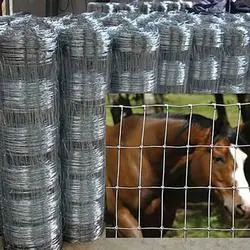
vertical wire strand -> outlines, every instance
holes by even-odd
[[[235,179],[236,163],[237,165],[236,161],[238,144],[239,132],[241,117],[241,104],[239,103],[237,103],[238,109],[238,116],[237,125],[236,136],[235,145],[232,146],[235,148],[235,153],[234,151],[235,156],[234,156],[233,173],[233,180],[234,180],[232,188],[233,201],[232,206],[232,222],[231,233],[231,237],[234,238],[235,236],[235,198],[236,184]]]
[[[184,233],[184,238],[187,238],[187,204],[188,198],[187,200],[188,193],[187,195],[188,187],[188,179],[189,165],[189,161],[190,143],[191,132],[192,120],[193,108],[192,104],[189,104],[190,111],[189,124],[188,131],[187,146],[186,144],[187,150],[186,156],[187,158],[186,163],[185,180],[184,193],[185,191],[184,204],[184,229],[183,227]]]
[[[213,110],[213,114],[212,131],[211,136],[210,153],[209,170],[209,175],[208,192],[208,205],[207,203],[208,208],[207,212],[208,218],[207,233],[207,237],[210,238],[211,222],[211,199],[212,181],[212,173],[213,161],[213,157],[214,139],[215,122],[216,114],[216,104],[213,104],[214,109]]]
[[[58,158],[59,126],[58,91],[56,52],[58,38],[54,29],[43,20],[29,16],[25,16],[10,20],[6,30],[1,35],[1,56],[0,60],[1,78],[1,120],[0,124],[3,159],[1,170],[3,197],[3,233],[5,249],[60,249],[62,242],[62,231],[60,206],[61,202],[60,175],[60,162]]]
[[[143,154],[144,138],[145,132],[146,114],[146,105],[142,105],[143,109],[143,120],[141,136],[140,149],[140,155],[139,172],[138,190],[138,202],[139,200],[138,209],[138,228],[140,231],[141,227],[141,196],[142,180],[142,176],[143,158]]]
[[[165,119],[166,119],[165,126],[164,135],[163,152],[163,165],[162,174],[161,191],[161,226],[160,231],[161,229],[161,236],[160,234],[161,239],[163,236],[164,224],[164,195],[165,179],[166,161],[166,146],[167,142],[168,128],[169,108],[168,104],[163,105],[166,107],[167,111]]]
[[[118,223],[118,202],[119,188],[120,170],[120,166],[121,148],[121,143],[122,131],[123,119],[123,115],[124,109],[122,105],[119,106],[121,110],[120,118],[119,135],[117,149],[118,147],[117,158],[117,174],[116,187],[116,191],[115,198],[116,196],[115,203],[115,238],[119,237],[118,236],[118,228],[119,230]]]

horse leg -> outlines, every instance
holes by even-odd
[[[143,236],[146,238],[156,238],[160,237],[161,215],[161,200],[160,198],[156,198],[146,207],[143,213],[142,221],[143,227],[149,227],[160,228],[158,229],[144,229],[143,232]]]
[[[163,218],[161,218],[161,198],[155,198],[150,204],[144,211],[143,216],[143,227],[150,227],[159,228],[157,229],[144,229],[143,232],[143,237],[148,238],[156,238],[161,237],[161,226],[163,226],[163,228],[172,228],[175,219],[176,213],[178,207],[177,204],[172,204],[164,205],[163,210]],[[163,229],[163,235],[169,230],[167,229]]]
[[[139,238],[143,237],[140,229],[137,229],[138,225],[138,222],[132,214],[128,209],[124,207],[120,207],[118,210],[118,229],[120,234],[124,237],[128,237]],[[125,228],[127,229],[122,229]]]
[[[139,238],[137,237],[142,237],[142,233],[141,230],[137,229],[138,225],[138,222],[133,215],[127,208],[122,205],[120,201],[118,201],[117,207],[117,214],[116,213],[116,199],[114,191],[111,189],[106,189],[106,197],[107,209],[110,215],[111,214],[115,219],[116,215],[117,215],[117,217],[118,234],[120,237],[120,235],[124,237],[134,237]],[[110,181],[106,179],[106,185],[107,187],[111,187]],[[127,229],[121,229],[123,228],[129,228]]]
[[[177,208],[177,206],[166,206],[164,210],[165,210],[165,211],[163,219],[164,228],[172,228],[173,226],[174,221],[176,216]]]
[[[161,222],[163,227],[164,228],[172,228],[178,206],[177,204],[172,204],[164,205],[163,210],[163,218],[161,218],[161,211],[162,209],[161,204],[161,200],[162,199],[158,198],[153,200],[150,204],[145,210],[143,219],[144,227],[154,227],[159,229],[147,229],[143,230],[143,236],[146,237],[152,238],[161,236]],[[167,229],[163,229],[163,235],[169,230]]]

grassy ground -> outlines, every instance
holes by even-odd
[[[211,230],[209,236],[212,237],[220,237],[220,238],[233,236],[238,237],[250,237],[250,231],[245,230],[250,225],[249,221],[245,221],[243,220],[235,222],[235,228],[244,230],[238,230],[233,234],[231,230],[233,223],[224,215],[225,214],[213,205],[211,209],[210,225],[212,229],[216,228],[222,230]],[[188,204],[187,214],[186,219],[186,226],[189,228],[202,228],[204,229],[190,230],[187,231],[186,237],[195,237],[197,238],[208,237],[208,233],[207,229],[208,225],[208,211],[207,204]],[[210,104],[215,102],[213,95],[181,95],[169,94],[164,96],[164,103],[171,105],[203,104]],[[176,219],[174,223],[174,227],[176,230],[169,232],[167,236],[170,237],[183,237],[184,235],[183,226],[184,228],[184,208],[179,208]],[[236,126],[237,124],[239,114],[237,106],[226,107],[228,117],[232,126]],[[194,107],[192,112],[199,114],[212,118],[214,113],[213,107],[209,107],[205,105],[204,106]],[[169,108],[169,112],[178,113],[188,113],[190,112],[189,108]],[[236,104],[237,100],[235,96],[231,95],[228,95],[224,97],[225,99],[225,104]],[[107,111],[107,117],[106,121],[108,125],[112,125],[112,119],[109,108]],[[142,109],[138,109],[133,111],[136,113],[142,113]],[[133,106],[136,103],[132,103]]]
[[[212,95],[181,95],[169,94],[164,96],[164,104],[175,105],[199,104],[204,104],[204,106],[193,107],[193,113],[204,115],[204,116],[212,118],[214,113],[214,110],[212,106],[209,107],[205,105],[208,104],[215,103],[214,96]],[[226,107],[227,112],[230,122],[232,126],[236,126],[238,119],[238,109],[236,105],[234,106]],[[191,110],[187,107],[170,107],[169,110],[170,113],[189,113]],[[225,98],[225,104],[236,104],[237,102],[236,97],[233,95],[227,95],[223,98]],[[109,108],[108,110],[107,108],[107,113],[106,120],[108,125],[112,125],[112,119]],[[142,108],[135,108],[137,109],[133,109],[134,113],[141,113],[143,112]],[[136,104],[132,102],[132,106]]]
[[[211,209],[210,221],[208,221],[208,207],[206,203],[194,204],[189,203],[187,208],[186,225],[188,229],[185,237],[183,228],[184,226],[184,208],[180,208],[177,213],[176,219],[173,225],[174,229],[179,229],[174,231],[168,232],[167,237],[176,237],[180,238],[184,237],[193,238],[207,238],[205,237],[218,238],[245,237],[250,238],[250,233],[249,229],[250,221],[245,219],[236,219],[234,222],[234,228],[237,229],[233,232],[231,229],[233,225],[231,218],[228,218],[223,210],[219,208],[212,204]],[[210,228],[209,235],[207,229],[209,224],[210,222]]]

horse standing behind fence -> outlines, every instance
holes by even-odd
[[[119,236],[124,237],[157,237],[168,228],[172,227],[177,209],[184,198],[179,189],[167,189],[163,187],[181,187],[193,185],[204,187],[210,187],[218,202],[222,204],[230,213],[234,210],[236,214],[243,216],[250,213],[250,194],[249,189],[236,189],[233,196],[232,186],[248,188],[243,167],[247,156],[243,151],[231,144],[230,139],[229,128],[223,127],[217,119],[213,124],[212,120],[199,115],[193,115],[190,121],[188,115],[181,116],[171,116],[167,119],[149,118],[144,119],[144,116],[133,116],[123,119],[120,130],[120,124],[107,128],[106,141],[107,145],[106,164],[106,204],[108,213],[117,218],[116,224]],[[184,178],[188,172],[189,178]]]

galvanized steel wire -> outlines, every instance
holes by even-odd
[[[61,209],[61,185],[63,192],[62,206],[64,239],[68,241],[85,241],[98,238],[103,233],[104,227],[105,165],[105,94],[109,92],[144,93],[151,92],[164,93],[168,92],[191,93],[197,92],[212,93],[244,93],[250,90],[248,82],[250,78],[249,59],[250,54],[249,39],[250,34],[249,15],[237,15],[203,16],[177,12],[168,12],[172,7],[167,1],[157,5],[149,3],[139,6],[126,5],[128,12],[113,4],[111,13],[90,13],[77,16],[72,15],[57,19],[42,19],[29,16],[16,16],[0,19],[0,97],[1,159],[3,234],[7,249],[37,248],[44,249],[60,249],[62,240]],[[60,161],[58,157],[59,139],[59,126],[61,133],[60,149],[62,166],[62,183],[60,183]],[[59,76],[61,87],[59,91],[57,62],[58,34],[60,54],[59,60],[60,66]],[[62,100],[58,106],[60,94]]]
[[[231,92],[244,93],[246,86],[246,79],[247,73],[249,66],[249,44],[250,38],[249,27],[241,23],[232,23],[229,25],[225,24],[224,45],[224,56],[222,60],[221,76],[219,90],[222,92]]]
[[[194,29],[193,50],[191,56],[191,63],[189,71],[189,91],[195,92],[198,91],[198,92],[202,91],[210,93],[216,91],[220,78],[221,66],[221,62],[223,54],[223,44],[224,40],[222,27],[217,23],[206,21],[206,15],[199,25],[195,25]]]
[[[158,70],[159,37],[158,31],[154,25],[140,27],[136,24],[126,23],[124,25],[120,25],[113,34],[112,53],[113,67],[111,77],[111,92],[119,92],[142,93],[155,91],[157,82]]]
[[[193,29],[190,24],[180,23],[173,21],[169,20],[168,16],[159,21],[157,25],[159,29],[160,37],[160,51],[158,67],[159,67],[158,83],[158,87],[157,91],[160,93],[165,92],[185,92],[187,87],[187,81],[190,58],[192,47],[193,33]]]
[[[248,89],[247,79],[249,79],[249,42],[240,42],[249,37],[248,14],[237,15],[223,14],[215,16],[207,15],[197,15],[180,12],[169,11],[172,9],[165,7],[170,3],[164,1],[159,3],[143,2],[139,1],[135,6],[134,13],[123,11],[101,16],[93,15],[107,27],[113,27],[108,31],[112,37],[112,46],[113,50],[111,80],[111,92],[134,92],[139,93],[151,91],[160,93],[171,92],[191,93],[195,92],[222,93],[227,92],[242,93]],[[151,27],[155,25],[155,30],[159,30],[160,42],[160,48],[159,57],[155,56],[143,58],[142,53],[136,59],[136,45],[146,43],[143,35],[135,35],[151,23]],[[151,62],[149,67],[146,65],[140,65],[142,61],[151,61],[153,60],[158,61],[158,87],[153,87],[153,84],[146,85],[153,80],[155,76],[154,66]],[[188,48],[184,54],[181,47],[176,52],[176,43],[181,43],[185,36],[188,42]],[[148,32],[148,37],[158,37],[155,34]],[[143,74],[137,72],[140,67],[147,70],[142,70]],[[164,40],[169,47],[166,50],[163,43]],[[133,82],[133,86],[129,87],[129,82]],[[125,53],[126,48],[131,51]],[[230,46],[235,48],[230,50]],[[233,43],[229,46],[228,42]],[[173,4],[179,4],[177,1]],[[158,8],[161,4],[162,8]]]
[[[5,249],[60,249],[62,244],[61,213],[60,164],[58,156],[59,136],[59,116],[58,101],[59,93],[57,77],[57,63],[56,59],[57,43],[57,35],[51,26],[42,20],[29,16],[10,18],[0,34],[1,74],[0,86],[1,90],[1,124],[1,133],[2,145],[1,149],[3,164],[1,173],[2,181],[2,200],[3,232]]]
[[[62,166],[62,174],[63,180],[62,184],[63,196],[63,225],[64,239],[71,242],[92,240],[98,238],[103,233],[104,225],[105,177],[104,179],[105,167],[105,94],[108,88],[110,64],[110,45],[108,33],[103,32],[103,26],[90,15],[86,16],[81,16],[70,18],[64,22],[60,38],[61,52],[63,59],[62,98]]]

